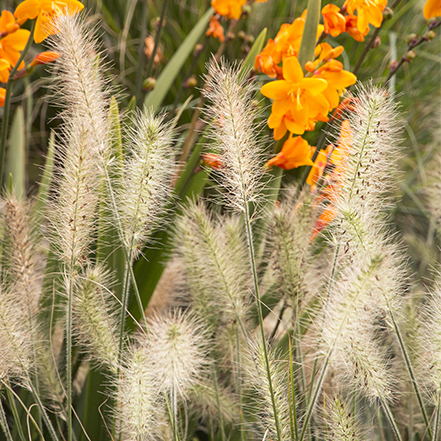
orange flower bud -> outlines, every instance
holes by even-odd
[[[314,72],[315,70],[315,66],[313,62],[309,61],[305,64],[305,67],[306,71],[310,72]]]
[[[0,107],[3,107],[5,102],[6,89],[2,88],[0,88]]]
[[[219,155],[215,154],[203,154],[202,157],[204,164],[214,169],[219,170],[223,168],[223,164],[221,159]]]
[[[60,55],[56,52],[52,51],[46,51],[37,55],[34,59],[30,64],[31,68],[41,64],[47,64],[53,62],[58,59]]]
[[[222,26],[219,22],[216,17],[212,17],[209,24],[209,28],[206,33],[207,37],[208,36],[212,35],[214,38],[218,38],[221,43],[225,40],[224,31],[223,27]]]
[[[20,25],[16,22],[14,23],[10,23],[5,26],[5,34],[7,35],[12,33],[16,31],[20,28]]]

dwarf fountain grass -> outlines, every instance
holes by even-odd
[[[87,267],[83,276],[77,276],[75,282],[73,301],[73,331],[78,344],[83,347],[86,354],[90,354],[91,360],[104,364],[115,373],[117,371],[118,363],[118,323],[116,314],[117,310],[113,293],[109,291],[111,284],[109,281],[109,274],[104,273],[103,268],[99,267]]]

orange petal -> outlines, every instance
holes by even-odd
[[[292,87],[287,81],[283,80],[277,80],[266,84],[260,90],[261,94],[271,99],[281,99],[285,98]]]
[[[304,77],[302,69],[298,60],[296,57],[289,57],[284,60],[283,67],[283,75],[286,80],[292,83],[297,83],[303,80]]]

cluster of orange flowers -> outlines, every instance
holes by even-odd
[[[5,83],[8,81],[10,72],[16,65],[20,57],[20,52],[24,50],[28,41],[31,32],[20,27],[27,19],[36,19],[34,34],[34,41],[38,44],[49,36],[57,33],[52,20],[62,14],[74,15],[83,9],[83,4],[76,0],[24,0],[16,9],[14,14],[6,10],[2,11],[0,18],[0,82]],[[55,60],[59,54],[52,52],[42,52],[29,64],[28,68],[32,69],[38,64],[44,64]],[[0,88],[0,106],[4,106],[5,92],[5,88]],[[22,69],[26,66],[22,60],[18,69]]]
[[[219,22],[220,15],[229,19],[239,20],[241,16],[243,11],[243,6],[247,5],[247,0],[212,0],[211,5],[215,11],[216,15],[211,18],[208,31],[206,33],[207,37],[211,35],[216,38],[218,38],[221,43],[225,39],[223,26]],[[268,0],[252,0],[248,2],[265,2]]]
[[[341,93],[348,87],[356,82],[356,76],[343,69],[343,64],[336,59],[343,53],[343,46],[333,48],[327,43],[318,44],[315,51],[315,60],[306,63],[304,72],[297,58],[300,48],[307,10],[291,24],[283,24],[274,40],[270,39],[261,53],[256,57],[255,68],[277,80],[264,85],[260,91],[263,95],[273,100],[271,114],[268,120],[269,127],[274,130],[274,138],[278,140],[283,138],[288,130],[291,134],[279,154],[267,163],[267,167],[275,165],[285,169],[289,169],[305,165],[313,165],[311,159],[311,149],[304,139],[292,135],[301,135],[306,131],[312,131],[318,121],[327,121],[329,112],[338,107]],[[319,25],[316,38],[318,39],[324,30],[324,25]]]

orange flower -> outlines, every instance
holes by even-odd
[[[292,133],[301,134],[311,126],[311,120],[314,120],[319,115],[326,115],[329,110],[328,103],[322,93],[328,86],[325,80],[317,78],[305,78],[299,62],[296,57],[289,57],[284,61],[283,68],[283,75],[284,79],[265,84],[261,90],[262,95],[274,100],[272,107],[272,114],[268,122],[271,128],[274,128],[281,124],[285,115],[289,114],[289,118],[296,124],[296,128]]]
[[[50,35],[54,35],[57,31],[54,26],[54,19],[64,14],[72,16],[81,11],[85,6],[77,0],[26,0],[17,6],[14,14],[18,22],[23,22],[29,19],[37,19],[35,27],[34,38],[35,43],[39,43],[46,39]]]
[[[333,204],[329,204],[321,214],[317,220],[310,240],[312,241],[335,217],[337,213],[335,208]]]
[[[246,4],[246,0],[212,0],[211,5],[214,9],[216,13],[226,17],[231,18],[237,20],[241,17],[242,11],[242,7]]]
[[[329,4],[323,8],[321,12],[323,16],[324,24],[324,29],[325,33],[329,34],[333,37],[336,37],[342,33],[346,31],[346,24],[345,17],[339,13],[340,9],[337,5]]]
[[[204,164],[214,169],[219,170],[223,168],[223,164],[221,159],[219,155],[215,154],[207,153],[206,154],[202,154],[202,160]]]
[[[39,53],[30,64],[30,66],[34,67],[41,64],[47,64],[53,62],[58,59],[60,55],[57,52],[53,51],[44,51],[46,52]]]
[[[423,13],[426,20],[428,20],[431,18],[436,17],[440,17],[441,15],[441,1],[439,0],[427,0],[424,7]]]
[[[269,39],[265,47],[260,54],[257,55],[255,61],[255,69],[258,70],[267,75],[271,78],[278,78],[283,77],[282,72],[282,68],[278,66],[281,60],[281,55],[276,49],[276,45],[273,39]]]
[[[5,99],[6,89],[2,88],[0,88],[0,107],[3,107],[4,105]]]
[[[312,190],[315,188],[317,183],[323,175],[324,170],[328,161],[328,156],[332,149],[334,145],[329,145],[326,151],[321,150],[318,154],[310,171],[307,178],[306,183],[310,185]]]
[[[206,33],[206,37],[207,36],[213,35],[214,38],[218,38],[220,42],[223,42],[225,38],[224,35],[224,30],[222,26],[219,22],[216,17],[212,17],[209,24],[209,28]]]
[[[343,70],[343,66],[342,63],[334,59],[334,58],[339,56],[343,51],[343,47],[339,46],[333,49],[328,43],[322,43],[320,56],[318,60],[316,60],[317,68],[313,76],[315,78],[321,78],[327,81],[327,86],[323,93],[323,95],[328,102],[331,109],[338,107],[340,99],[340,96],[345,89],[355,83],[357,79],[355,75],[350,72]]]
[[[264,167],[277,166],[286,170],[305,165],[313,165],[311,158],[311,148],[306,140],[299,136],[288,139],[285,143],[281,151],[273,158],[266,163]]]
[[[346,0],[344,6],[351,15],[357,10],[357,27],[360,33],[364,33],[368,29],[370,24],[377,28],[381,25],[383,18],[382,12],[387,5],[387,0]]]
[[[353,38],[357,41],[362,42],[364,41],[364,37],[369,33],[369,27],[366,28],[364,32],[360,32],[358,29],[357,24],[357,16],[353,15],[347,15],[346,17],[345,15],[346,27],[346,32]]]
[[[14,67],[20,57],[20,52],[24,49],[29,38],[30,32],[27,30],[21,29],[17,29],[17,24],[12,13],[8,11],[2,11],[0,18],[0,33],[5,35],[0,41],[0,59],[4,60],[0,64],[0,82],[7,82],[8,80],[10,68]],[[23,61],[19,67],[20,69],[25,66]],[[6,61],[7,67],[5,64]]]

